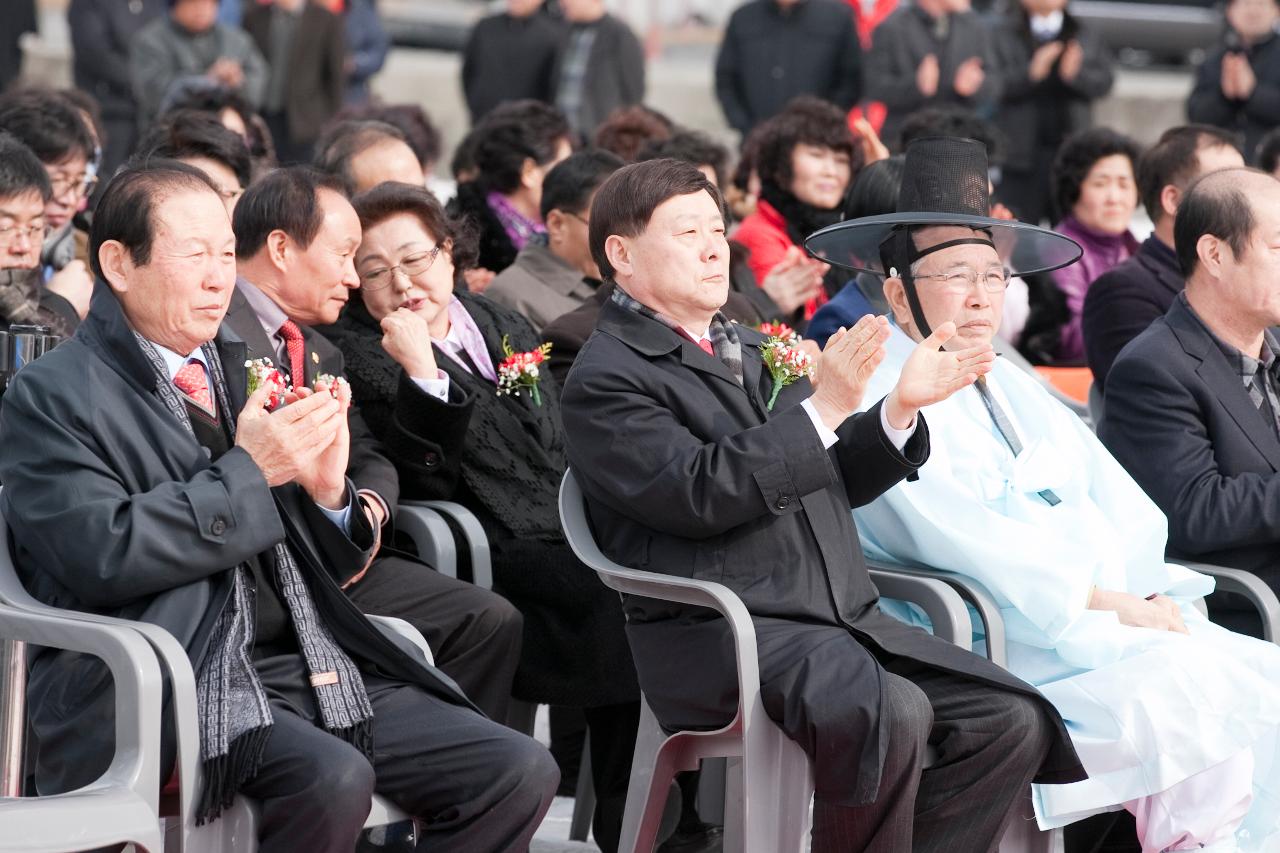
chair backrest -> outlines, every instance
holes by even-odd
[[[1088,402],[1089,413],[1095,430],[1096,431],[1103,419],[1105,406],[1104,393],[1096,380],[1089,389]]]

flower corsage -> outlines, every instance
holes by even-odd
[[[552,347],[551,343],[544,343],[534,350],[518,353],[513,351],[505,334],[502,340],[503,353],[506,357],[498,366],[498,394],[520,396],[522,389],[527,389],[535,405],[541,406],[541,398],[539,390],[540,374],[539,366],[545,361]]]
[[[758,331],[770,338],[776,338],[791,346],[798,344],[800,340],[799,334],[787,324],[780,322],[776,323],[764,322],[757,327]]]
[[[339,396],[339,389],[348,384],[346,379],[340,376],[336,377],[332,374],[322,373],[317,375],[313,381],[313,389],[316,393],[327,392],[336,400]]]
[[[814,367],[812,358],[797,346],[798,335],[789,339],[774,335],[760,346],[763,360],[773,380],[772,392],[767,404],[767,410],[772,411],[781,390],[803,377],[812,377]]]
[[[269,358],[261,358],[246,361],[245,366],[247,373],[247,388],[250,395],[265,385],[271,386],[271,391],[266,407],[269,411],[274,410],[283,404],[286,392],[292,390],[280,372]]]

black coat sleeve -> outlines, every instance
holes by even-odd
[[[865,413],[856,414],[845,421],[836,431],[839,440],[833,450],[840,468],[851,507],[859,507],[871,502],[903,479],[910,476],[927,460],[929,453],[929,437],[923,414],[917,414],[916,429],[901,451],[893,446],[881,425],[882,400]]]
[[[1129,285],[1120,272],[1113,270],[1099,277],[1086,296],[1082,314],[1082,328],[1088,364],[1096,381],[1105,386],[1112,366],[1123,348],[1166,312],[1140,289]]]
[[[730,21],[724,35],[716,57],[714,74],[716,95],[729,125],[744,135],[751,129],[752,121],[743,90],[745,83],[745,71],[742,65],[743,59],[739,43],[735,15]]]
[[[400,473],[405,496],[410,498],[447,500],[453,498],[458,486],[468,429],[475,402],[474,396],[466,394],[456,383],[451,382],[448,400],[441,400],[423,391],[401,370],[394,407],[384,428],[384,441]]]
[[[130,92],[132,79],[130,72],[128,51],[117,50],[112,40],[108,21],[113,5],[92,0],[73,0],[67,14],[76,66],[82,77],[106,81],[114,91],[125,93]]]

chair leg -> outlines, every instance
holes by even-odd
[[[589,737],[584,745],[579,767],[569,839],[575,841],[586,841],[591,827],[596,801],[596,796],[593,783]]]
[[[621,853],[652,853],[655,845],[675,772],[672,750],[667,747],[669,738],[661,729],[647,702],[642,697],[640,717],[619,846]]]
[[[811,817],[812,779],[807,757],[801,748],[773,725],[757,725],[749,734],[739,777],[741,781],[741,818],[734,822],[742,827],[742,852],[747,853],[802,853],[806,848]],[[728,845],[729,818],[726,814],[726,853],[731,849]],[[732,798],[727,795],[727,807]]]

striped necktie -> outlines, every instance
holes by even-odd
[[[1022,452],[1023,446],[1012,423],[992,394],[985,376],[977,378],[975,386],[987,409],[998,431],[1015,457]],[[1051,489],[1046,489],[1037,493],[1049,506],[1055,506],[1062,501]]]

